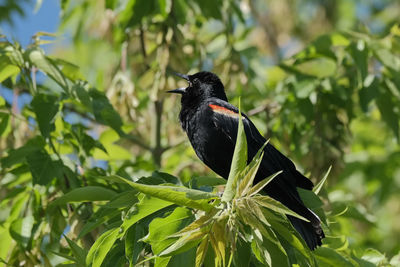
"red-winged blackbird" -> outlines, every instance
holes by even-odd
[[[226,179],[228,178],[237,135],[239,112],[236,107],[228,103],[223,84],[217,76],[210,72],[200,72],[193,75],[175,74],[188,81],[189,87],[167,91],[171,93],[177,93],[182,95],[181,102],[182,106],[179,116],[182,127],[187,134],[192,145],[198,157],[215,172]],[[304,205],[296,188],[298,187],[309,190],[313,189],[313,183],[307,178],[297,171],[293,162],[277,150],[272,144],[268,143],[264,149],[263,159],[255,178],[255,183],[279,171],[284,171],[272,180],[264,189],[265,193],[309,220],[310,223],[291,216],[287,217],[306,242],[310,249],[314,249],[321,244],[321,240],[325,237],[321,225],[319,217]],[[244,126],[248,147],[248,163],[252,159],[260,148],[264,145],[266,141],[246,115],[242,113]]]

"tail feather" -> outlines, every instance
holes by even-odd
[[[314,186],[311,180],[306,177],[298,171],[296,170],[294,170],[294,176],[296,180],[296,186],[307,190],[312,190],[312,189]]]
[[[318,246],[322,246],[322,241],[321,241],[325,236],[320,224],[319,220],[318,221],[319,223],[313,222],[311,223],[292,216],[287,216],[290,221],[294,227],[300,234],[310,249],[313,250]]]

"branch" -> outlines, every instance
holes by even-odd
[[[147,151],[152,151],[155,149],[153,149],[148,145],[146,144],[137,137],[131,134],[125,134],[121,137],[123,137],[132,142],[132,143],[137,145],[144,149],[149,150]]]

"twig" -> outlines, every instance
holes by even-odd
[[[121,50],[121,68],[122,72],[124,72],[125,74],[127,67],[127,54],[128,46],[128,42],[123,42]]]
[[[262,105],[250,110],[247,112],[248,116],[252,116],[263,112],[267,110],[268,110],[268,104],[263,104],[265,105]]]
[[[163,149],[161,145],[161,125],[162,121],[161,121],[163,106],[163,101],[157,100],[154,103],[155,112],[154,127],[153,139],[154,143],[153,154],[153,158],[155,162],[156,165],[160,167],[161,165],[161,156],[163,152]]]
[[[123,137],[135,144],[139,146],[144,149],[151,151],[153,151],[153,150],[150,146],[146,144],[137,137],[133,135],[129,134],[124,134]]]

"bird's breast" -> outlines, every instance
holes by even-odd
[[[232,141],[215,126],[212,119],[212,111],[208,110],[200,110],[185,120],[181,125],[187,134],[191,144],[199,158],[210,168],[215,172],[225,178],[227,178],[229,173],[234,147]]]

